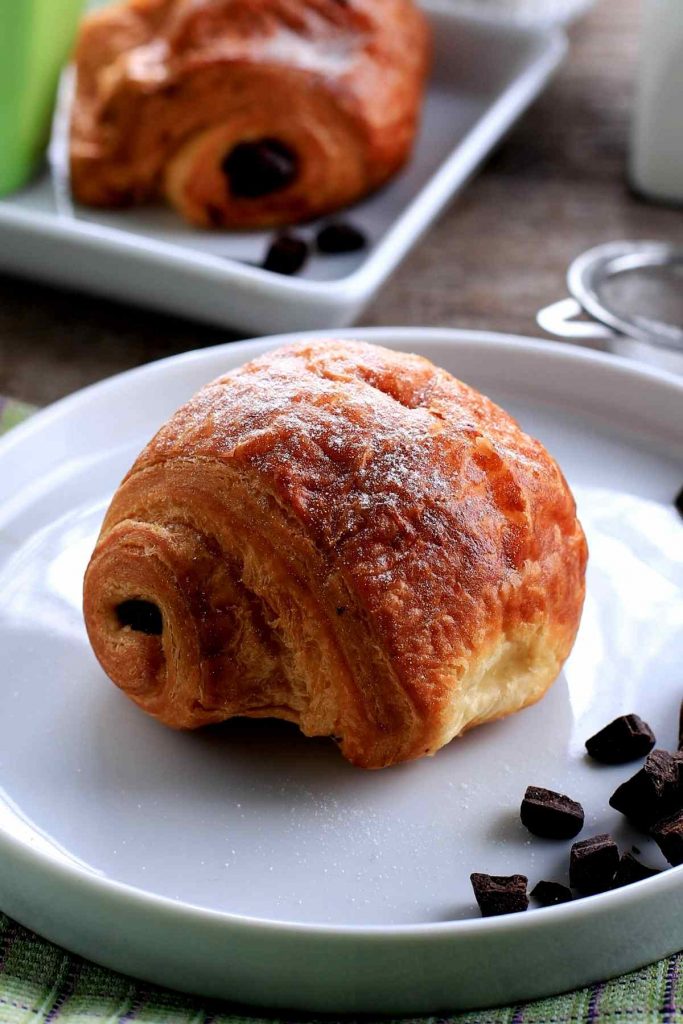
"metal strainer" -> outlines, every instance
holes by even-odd
[[[563,338],[606,340],[609,348],[683,373],[683,247],[648,241],[622,241],[599,246],[588,251],[576,259],[570,267],[567,280],[571,297],[544,308],[537,315],[538,324],[547,332]],[[591,319],[576,319],[584,314]]]

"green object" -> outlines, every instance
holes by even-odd
[[[320,1020],[300,1014],[271,1013],[254,1009],[249,1010],[164,990],[108,970],[70,954],[39,937],[0,913],[0,1024],[128,1024],[132,1022],[151,1024],[301,1024],[320,1024]],[[392,1020],[388,1018],[366,1018],[364,1024],[683,1024],[683,953],[679,953],[628,975],[552,998],[495,1009],[452,1014],[442,1011],[438,1016]],[[34,407],[0,396],[0,434],[29,416]],[[353,1024],[352,1018],[342,1018],[339,1024]],[[325,1016],[323,1024],[336,1024],[332,1018]],[[567,949],[557,955],[571,955]]]
[[[47,143],[56,89],[60,71],[69,54],[84,0],[0,0],[0,196],[17,189],[29,178],[38,164]]]
[[[0,435],[17,425],[36,411],[34,406],[12,399],[6,399],[0,396]]]

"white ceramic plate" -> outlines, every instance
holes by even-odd
[[[493,19],[512,21],[519,24],[569,24],[587,13],[595,4],[596,0],[448,0],[454,7],[466,13],[472,13]]]
[[[235,722],[194,734],[174,734],[141,713],[104,677],[87,644],[80,609],[81,579],[107,502],[135,455],[162,421],[202,384],[275,343],[271,340],[234,344],[176,357],[114,378],[59,403],[11,433],[0,446],[0,649],[4,655],[0,698],[0,906],[20,921],[73,950],[114,967],[168,985],[243,1001],[327,1011],[427,1011],[499,1003],[555,992],[635,967],[683,946],[683,869],[575,904],[497,919],[479,920],[467,877],[475,870],[566,880],[569,844],[534,840],[520,825],[517,808],[528,783],[559,789],[583,801],[587,815],[585,833],[612,831],[624,850],[636,841],[646,862],[664,866],[657,850],[608,807],[608,796],[632,768],[600,768],[583,757],[583,740],[617,714],[635,710],[651,723],[663,747],[676,745],[683,621],[683,524],[671,502],[683,482],[683,381],[593,353],[531,340],[450,331],[385,329],[352,334],[426,355],[505,404],[558,458],[575,492],[591,550],[588,597],[580,636],[564,673],[539,706],[473,732],[426,760],[371,774],[349,766],[330,742],[306,740],[291,726],[269,722]]]
[[[424,108],[422,128],[412,161],[387,187],[352,209],[347,216],[367,233],[371,245],[365,253],[311,259],[303,274],[290,279],[258,268],[272,234],[209,232],[189,228],[174,212],[159,206],[116,213],[73,207],[58,167],[64,163],[64,115],[58,116],[54,146],[57,170],[53,177],[46,173],[30,187],[0,202],[0,269],[153,307],[165,311],[258,333],[350,324],[452,196],[456,194],[545,85],[565,53],[566,41],[560,29],[499,25],[462,16],[445,0],[430,0],[426,6],[434,29],[435,61]],[[301,230],[312,238],[316,225]]]

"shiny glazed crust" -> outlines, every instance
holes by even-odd
[[[571,493],[554,459],[498,406],[423,358],[352,341],[311,341],[277,349],[206,386],[172,417],[143,451],[115,494],[86,574],[84,596],[85,619],[92,646],[106,673],[141,707],[172,727],[191,728],[237,715],[281,717],[297,723],[306,735],[335,736],[345,757],[364,768],[378,768],[431,753],[468,728],[515,711],[539,699],[555,679],[573,644],[582,610],[587,549]],[[122,601],[152,601],[163,613],[162,635],[148,635],[121,624],[116,611]]]
[[[131,205],[164,195],[186,219],[200,226],[260,227],[304,220],[347,205],[384,183],[408,158],[415,134],[428,62],[427,22],[411,0],[128,0],[90,15],[84,22],[76,52],[77,84],[71,131],[71,179],[76,198],[95,207]],[[276,138],[296,155],[297,173],[289,185],[256,198],[233,194],[221,164],[237,144]]]

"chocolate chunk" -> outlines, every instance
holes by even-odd
[[[622,764],[645,756],[655,747],[656,739],[650,727],[635,714],[628,714],[617,718],[585,742],[586,750],[593,759],[603,764]]]
[[[680,705],[679,714],[679,721],[678,744],[678,751],[683,751],[683,700]]]
[[[528,880],[524,875],[496,876],[474,872],[470,877],[475,896],[483,917],[495,916],[526,911],[529,904],[527,890]]]
[[[679,811],[657,822],[652,829],[651,834],[668,862],[675,867],[683,863],[683,811]]]
[[[284,275],[292,275],[298,272],[304,264],[308,255],[308,246],[304,240],[292,234],[280,234],[270,245],[263,264],[263,268]]]
[[[681,763],[679,758],[662,750],[654,750],[648,756],[643,767],[633,776],[621,785],[610,798],[609,804],[642,828],[648,828],[657,821],[678,809],[680,801],[680,775]]]
[[[542,881],[538,882],[531,893],[531,897],[543,906],[551,906],[571,901],[573,898],[571,890],[566,886],[560,883],[553,881]]]
[[[319,231],[316,238],[316,245],[320,252],[328,254],[338,254],[358,251],[364,249],[367,243],[364,234],[352,225],[346,222],[339,221],[328,224]]]
[[[609,834],[601,834],[573,844],[570,856],[570,886],[585,894],[594,894],[610,889],[619,863],[619,855],[617,845]]]
[[[255,141],[239,143],[226,155],[221,164],[221,169],[228,179],[231,193],[236,198],[256,199],[280,190],[290,185],[296,178],[298,171],[298,160],[295,152],[277,138],[263,138]]]
[[[129,627],[131,630],[149,635],[160,635],[163,630],[163,620],[161,612],[157,605],[149,601],[138,599],[130,599],[119,604],[116,608],[116,612],[119,623],[122,628]]]
[[[523,824],[535,835],[546,838],[559,839],[574,838],[581,830],[584,823],[584,812],[581,804],[564,795],[540,787],[528,786],[521,805],[520,816]]]
[[[643,864],[634,857],[628,852],[621,855],[613,883],[614,888],[622,887],[647,878],[652,877],[660,873],[659,869],[649,867]]]
[[[674,500],[674,505],[679,513],[683,518],[683,488],[680,489]]]

